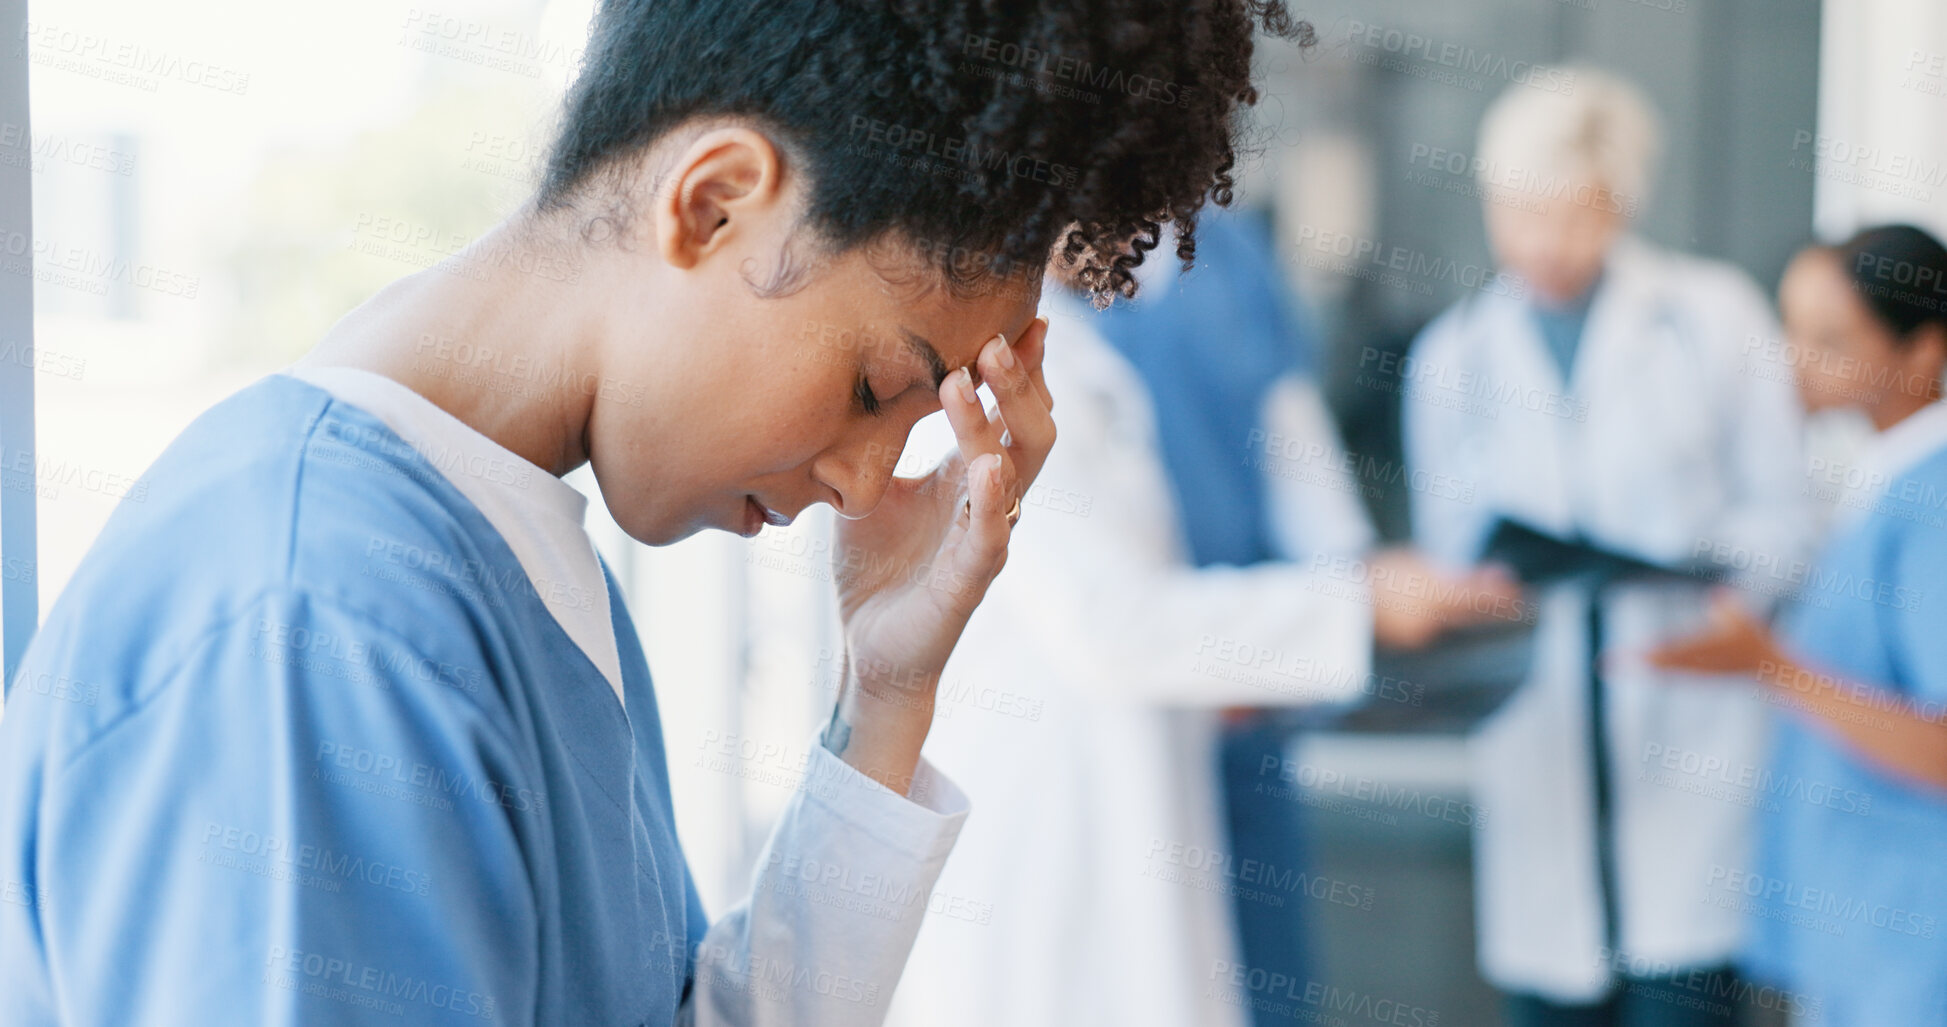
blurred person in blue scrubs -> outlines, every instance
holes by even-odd
[[[1372,675],[1373,644],[1418,645],[1505,599],[1506,583],[1493,571],[1449,579],[1408,550],[1376,550],[1356,479],[1304,358],[1268,238],[1257,222],[1219,213],[1199,222],[1197,268],[1152,267],[1135,302],[1096,313],[1068,291],[1048,295],[1047,382],[1063,413],[1062,434],[1010,549],[1010,565],[949,663],[941,693],[961,699],[936,723],[929,752],[952,763],[968,794],[1018,797],[967,825],[938,886],[948,900],[919,937],[894,1013],[926,1027],[1219,1027],[1285,1020],[1321,991],[1301,948],[1309,907],[1370,901],[1369,884],[1318,877],[1304,855],[1280,732],[1246,729],[1223,751],[1225,708],[1403,701],[1406,684]],[[915,456],[951,442],[915,431]]]
[[[943,666],[1006,560],[1017,518],[1055,440],[1037,307],[1050,259],[1099,299],[1133,293],[1131,241],[1155,230],[1157,210],[1187,234],[1206,199],[1228,198],[1255,31],[1310,36],[1279,3],[1196,0],[1141,11],[1101,0],[879,6],[796,0],[608,0],[601,4],[536,195],[458,253],[389,285],[341,319],[303,360],[224,399],[174,440],[107,524],[26,651],[0,721],[0,1023],[10,1027],[275,1027],[322,1023],[809,1027],[880,1023],[968,803],[923,755]],[[832,573],[846,668],[828,722],[794,760],[802,772],[737,908],[708,919],[677,836],[655,688],[626,603],[583,527],[586,499],[561,477],[586,465],[620,528],[650,546],[717,529],[749,538],[822,502],[838,513]],[[971,40],[1153,74],[1184,87],[1173,105],[1111,90],[1086,107],[957,70]],[[943,412],[953,441],[925,475],[897,477],[890,460],[922,417]],[[1047,927],[1069,914],[1055,903],[1033,913]]]
[[[1272,500],[1274,477],[1238,454],[1251,452],[1252,433],[1267,434],[1266,408],[1275,390],[1284,409],[1296,407],[1313,430],[1290,441],[1337,455],[1341,448],[1315,384],[1316,356],[1263,218],[1246,211],[1224,211],[1200,220],[1198,271],[1153,290],[1137,302],[1112,307],[1098,315],[1098,331],[1139,373],[1156,409],[1157,436],[1191,560],[1196,566],[1247,566],[1287,558],[1278,538],[1282,533],[1299,556],[1359,556],[1377,541],[1356,489]],[[1264,768],[1285,766],[1292,729],[1284,719],[1262,709],[1239,707],[1226,712],[1217,754],[1224,826],[1232,858],[1272,866],[1309,868],[1300,807],[1285,796],[1278,777]],[[1317,970],[1308,953],[1308,916],[1302,904],[1271,905],[1242,889],[1231,896],[1241,961],[1247,966],[1283,972],[1295,980],[1310,980]],[[1266,1002],[1251,1012],[1258,1027],[1290,1019]],[[1199,345],[1213,323],[1223,325],[1222,346]]]
[[[1635,86],[1592,67],[1563,69],[1573,88],[1554,93],[1514,85],[1484,115],[1476,155],[1487,238],[1500,270],[1524,288],[1474,292],[1425,328],[1411,350],[1401,417],[1409,466],[1476,483],[1467,503],[1426,491],[1413,496],[1414,541],[1454,568],[1494,558],[1507,521],[1573,551],[1675,569],[1720,545],[1795,559],[1811,530],[1800,445],[1802,413],[1785,370],[1757,343],[1778,335],[1765,295],[1739,268],[1654,247],[1628,230],[1643,208],[1659,145],[1656,114]],[[1597,653],[1640,650],[1690,632],[1706,611],[1708,587],[1672,576],[1665,580],[1567,580],[1533,587],[1537,637],[1524,685],[1471,736],[1474,800],[1491,812],[1474,830],[1478,953],[1483,976],[1505,992],[1514,1025],[1729,1023],[1729,1007],[1687,1001],[1691,977],[1728,989],[1742,916],[1696,899],[1717,867],[1742,863],[1750,842],[1749,808],[1645,778],[1645,752],[1676,750],[1733,767],[1756,762],[1765,742],[1765,711],[1747,695],[1641,662],[1599,665]]]
[[[1846,1027],[1947,1025],[1947,591],[1947,405],[1940,402],[1947,353],[1947,247],[1918,227],[1895,225],[1865,229],[1837,246],[1812,246],[1795,257],[1781,284],[1780,303],[1800,391],[1809,410],[1858,407],[1878,430],[1854,468],[1869,486],[1856,502],[1843,506],[1817,563],[1782,567],[1779,578],[1795,594],[1776,635],[1728,595],[1713,605],[1711,630],[1651,654],[1664,667],[1755,675],[1782,723],[1763,776],[1772,801],[1761,807],[1757,858],[1722,866],[1699,898],[1751,913],[1744,963],[1752,977],[1784,988],[1800,1021]]]

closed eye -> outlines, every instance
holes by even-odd
[[[858,378],[855,387],[855,398],[860,409],[869,415],[876,416],[883,416],[883,408],[881,403],[874,394],[865,375],[861,374]]]

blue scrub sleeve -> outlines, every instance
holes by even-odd
[[[469,625],[371,616],[301,592],[262,596],[188,646],[186,659],[127,714],[49,775],[36,860],[44,900],[43,941],[58,980],[92,983],[56,998],[63,1022],[171,1026],[320,1024],[531,1024],[538,976],[537,905],[519,842],[546,826],[504,798],[531,787],[531,773],[517,764],[504,710]]]
[[[1905,590],[1904,597],[1895,592],[1896,606],[1894,617],[1896,634],[1893,657],[1908,694],[1919,703],[1921,712],[1939,717],[1947,701],[1947,615],[1947,533],[1928,523],[1904,533],[1893,577]]]

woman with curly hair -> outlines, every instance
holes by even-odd
[[[1132,272],[1169,222],[1189,262],[1200,204],[1230,201],[1233,141],[1256,29],[1303,36],[1279,4],[1244,0],[874,4],[828,0],[610,0],[602,5],[544,179],[534,200],[447,262],[395,282],[341,320],[298,365],[246,388],[197,419],[145,474],[145,501],[118,509],[25,656],[0,734],[0,1023],[14,1024],[826,1024],[879,1022],[926,905],[842,903],[862,880],[892,895],[926,895],[967,813],[962,794],[920,757],[941,667],[1004,560],[1014,518],[1054,441],[1036,310],[1049,259],[1099,300],[1135,292]],[[749,536],[824,501],[841,515],[834,570],[846,649],[844,686],[741,907],[707,923],[675,833],[654,688],[630,617],[581,525],[584,500],[559,477],[590,463],[613,518],[637,541],[660,546],[712,527]],[[894,478],[894,461],[915,421],[943,407],[959,453],[925,478]],[[984,379],[1000,399],[990,416],[973,393]]]

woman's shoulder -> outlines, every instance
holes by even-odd
[[[382,625],[445,618],[457,623],[479,622],[480,607],[505,607],[504,597],[527,580],[481,517],[432,466],[375,419],[307,384],[275,374],[241,390],[198,417],[135,482],[49,612],[50,628],[71,617],[96,625],[103,637],[118,637],[117,625],[141,625],[140,635],[206,630],[253,597],[274,592],[325,597]]]
[[[449,550],[476,548],[484,521],[432,463],[378,419],[307,383],[273,374],[228,397],[192,422],[130,488],[87,559],[115,563],[124,573],[136,565],[198,579],[247,578],[250,586],[278,583],[302,584],[305,573],[337,578],[360,568],[330,561],[383,552],[389,543],[402,541]],[[467,523],[471,511],[480,524]]]
[[[1942,445],[1887,481],[1878,510],[1893,528],[1904,534],[1918,535],[1931,543],[1943,556],[1947,556],[1947,445]],[[1934,569],[1936,573],[1947,573],[1947,564]]]
[[[1732,262],[1664,247],[1633,236],[1625,236],[1616,243],[1614,266],[1625,274],[1642,280],[1663,294],[1678,300],[1730,309],[1740,314],[1760,313],[1768,317],[1769,307],[1765,294],[1750,273]]]
[[[1408,351],[1416,360],[1438,359],[1459,360],[1463,355],[1479,354],[1479,338],[1499,338],[1506,333],[1506,319],[1522,312],[1526,294],[1525,282],[1505,276],[1496,280],[1502,284],[1493,289],[1471,290],[1444,308],[1422,327],[1411,342]]]

